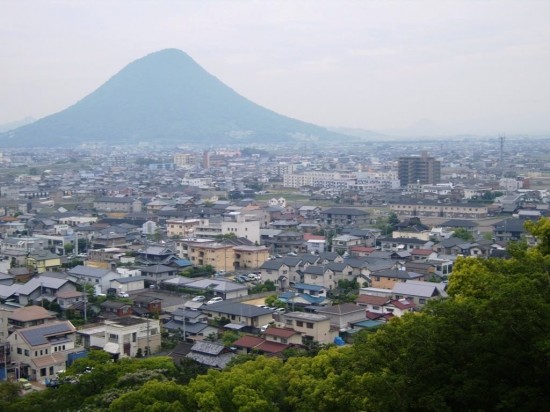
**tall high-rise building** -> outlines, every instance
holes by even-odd
[[[420,156],[400,156],[398,163],[398,176],[402,187],[412,183],[431,184],[439,183],[441,178],[441,163],[433,157],[428,156],[427,152],[423,151]]]
[[[209,169],[210,167],[210,155],[209,151],[204,151],[203,154],[203,168],[205,169]]]

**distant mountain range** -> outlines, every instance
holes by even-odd
[[[90,141],[123,143],[143,141],[180,143],[225,144],[233,142],[254,143],[313,141],[337,138],[350,138],[340,133],[281,115],[260,106],[241,96],[206,71],[184,52],[174,49],[166,49],[149,55],[131,63],[96,90],[69,108],[13,130],[0,134],[0,143],[4,146],[49,146],[72,145]]]
[[[27,117],[23,119],[22,120],[10,122],[8,123],[0,124],[0,133],[12,130],[31,123],[35,121],[36,121],[36,119],[31,117]]]

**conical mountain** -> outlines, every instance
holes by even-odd
[[[116,143],[141,141],[192,142],[211,144],[239,141],[248,142],[293,141],[304,138],[308,139],[343,136],[320,127],[283,116],[262,107],[241,96],[206,71],[184,52],[174,49],[166,49],[146,56],[131,63],[96,90],[69,108],[7,133],[1,135],[1,144],[15,146],[76,144],[87,141],[102,141]]]

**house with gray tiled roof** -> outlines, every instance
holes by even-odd
[[[110,282],[115,279],[119,278],[120,274],[107,269],[99,269],[80,265],[73,268],[69,269],[68,273],[69,275],[69,279],[81,284],[89,284],[94,286],[99,285],[101,288],[102,293],[106,293],[107,289],[111,287]]]
[[[140,267],[141,275],[145,278],[151,283],[159,286],[161,282],[177,277],[179,274],[179,269],[164,265],[160,264],[155,265]]]
[[[311,265],[303,270],[303,283],[313,285],[322,286],[328,290],[332,290],[336,287],[336,283],[334,277],[334,271],[330,270],[327,265]]]
[[[55,300],[57,292],[76,291],[77,286],[75,282],[67,278],[55,278],[48,276],[39,276],[34,277],[24,284],[15,284],[18,300],[21,305],[26,305],[33,302],[39,302],[45,299],[51,301]]]
[[[208,316],[199,310],[194,310],[186,308],[179,308],[171,313],[171,318],[164,326],[164,328],[172,333],[181,334],[182,337],[193,336],[201,336],[205,337],[212,333],[217,333],[218,329],[208,325],[207,321]]]
[[[215,296],[225,299],[231,299],[249,295],[248,294],[248,286],[228,280],[219,278],[213,279],[200,279],[185,283],[185,288],[194,289],[201,293],[210,292]],[[174,279],[166,281],[166,283],[171,284]]]
[[[233,324],[243,325],[247,330],[252,331],[272,321],[273,310],[244,303],[222,301],[222,302],[202,306],[201,311],[207,315],[209,319],[220,319],[224,318],[229,320]]]
[[[392,290],[393,297],[398,300],[401,299],[406,299],[415,303],[416,307],[423,307],[429,300],[445,298],[448,296],[446,291],[447,285],[446,283],[438,283],[422,281],[415,281],[409,280],[404,283],[396,283]]]
[[[319,253],[320,264],[326,264],[330,262],[341,262],[343,261],[343,257],[338,254],[339,253],[333,252],[325,252],[320,254]]]
[[[223,369],[235,355],[235,354],[231,352],[222,344],[205,341],[197,341],[192,347],[190,352],[186,356],[186,357],[194,360],[206,366],[217,369]]]
[[[316,313],[327,316],[330,320],[331,325],[336,326],[340,330],[350,328],[352,323],[363,320],[366,320],[365,309],[360,306],[350,303],[345,303],[321,308],[316,310]]]
[[[165,265],[169,263],[173,260],[177,260],[178,257],[175,251],[168,247],[154,245],[156,246],[146,246],[145,248],[139,249],[136,253],[136,261],[148,265],[161,264]]]
[[[261,275],[263,281],[269,280],[273,282],[281,289],[286,289],[289,287],[290,277],[290,269],[288,265],[281,259],[266,260],[260,267]]]
[[[416,280],[423,281],[426,275],[417,273],[404,270],[386,269],[371,273],[371,277],[372,287],[377,288],[393,289],[393,287],[396,283],[403,282],[403,283],[409,280]]]

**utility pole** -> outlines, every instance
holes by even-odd
[[[4,370],[4,376],[6,381],[8,380],[7,369],[7,360],[6,349],[6,345],[9,343],[6,341],[4,342],[3,343],[3,352]]]
[[[148,357],[150,354],[150,338],[149,321],[149,314],[146,315],[147,327],[147,345],[146,349],[147,355]]]
[[[88,323],[87,322],[87,296],[85,287],[83,292],[84,306],[84,324]]]

